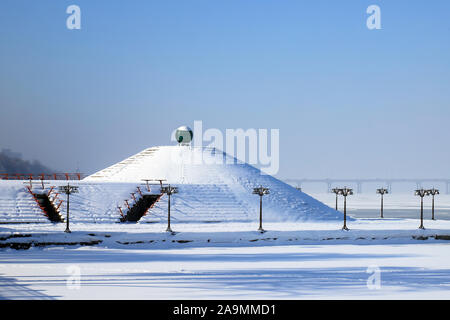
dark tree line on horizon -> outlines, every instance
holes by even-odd
[[[45,166],[38,161],[34,160],[30,161],[22,159],[21,155],[17,153],[12,152],[8,149],[4,149],[0,151],[0,173],[14,174],[18,173],[25,174],[34,174],[49,173],[53,172],[51,169]]]

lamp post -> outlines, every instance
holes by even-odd
[[[376,193],[381,195],[381,210],[380,212],[381,218],[384,218],[383,213],[383,200],[384,194],[388,194],[388,190],[384,188],[381,188],[376,190]]]
[[[348,231],[349,229],[347,228],[346,221],[346,197],[349,195],[353,195],[353,190],[350,188],[345,187],[341,189],[338,189],[340,194],[344,196],[344,224],[342,230],[344,230]]]
[[[419,189],[415,190],[415,195],[420,196],[421,198],[421,218],[420,216],[421,222],[419,228],[420,229],[425,229],[423,225],[423,197],[429,195],[428,190],[425,190],[422,188],[423,189]]]
[[[342,189],[335,188],[334,187],[331,191],[336,194],[335,206],[335,210],[338,211],[338,195],[339,195],[341,191],[340,190]]]
[[[172,193],[173,194],[178,193],[178,188],[176,187],[172,187],[169,185],[165,187],[161,187],[161,193],[164,193],[168,195],[168,225],[166,231],[171,233],[173,232],[170,225],[170,212],[171,202],[170,202]]]
[[[71,186],[68,182],[67,186],[59,186],[59,191],[67,194],[67,211],[66,224],[66,228],[65,232],[67,233],[71,233],[70,229],[69,228],[69,198],[70,194],[74,193],[78,193],[78,186]]]
[[[265,194],[266,195],[270,194],[269,188],[265,188],[261,186],[257,188],[254,188],[253,190],[253,194],[256,194],[260,196],[260,222],[258,230],[259,231],[262,233],[266,232],[265,231],[262,226],[262,198]]]
[[[432,220],[435,220],[434,209],[435,205],[434,204],[434,196],[439,194],[439,190],[434,188],[434,187],[431,189],[427,190],[428,195],[432,195]]]

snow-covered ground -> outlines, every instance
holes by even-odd
[[[299,244],[287,246],[207,247],[167,249],[113,248],[81,247],[76,249],[52,248],[1,252],[1,293],[2,298],[15,299],[173,299],[306,299],[315,298],[354,299],[412,299],[450,299],[450,260],[446,243],[356,245],[332,243],[334,244]],[[380,272],[380,289],[372,289],[366,285],[369,278],[377,268]],[[80,288],[74,288],[67,285],[71,275],[76,274],[76,269],[81,273]]]
[[[418,230],[418,221],[414,219],[359,219],[349,222],[350,231],[341,231],[341,222],[268,223],[263,226],[269,231],[261,234],[256,231],[257,225],[253,223],[175,223],[171,226],[177,233],[173,235],[164,232],[165,223],[113,224],[72,224],[72,234],[63,234],[64,224],[28,224],[0,227],[1,243],[35,243],[29,250],[0,249],[0,297],[10,299],[251,299],[320,299],[324,298],[341,299],[383,299],[397,298],[450,299],[450,257],[448,253],[450,234],[450,221],[426,221],[427,230]],[[86,246],[66,244],[93,241],[98,244]],[[372,280],[379,276],[380,282],[379,290]],[[76,281],[77,271],[80,275],[79,288]],[[23,237],[13,237],[19,233]]]

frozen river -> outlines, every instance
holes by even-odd
[[[340,231],[341,222],[323,223],[268,223],[264,225],[268,231],[263,234],[256,232],[257,224],[189,224],[173,223],[173,229],[179,232],[174,235],[165,233],[163,224],[87,224],[73,225],[71,234],[63,233],[64,226],[46,224],[5,226],[0,228],[0,236],[19,234],[27,237],[12,238],[3,241],[46,243],[53,241],[58,245],[34,246],[27,250],[0,249],[0,297],[4,299],[326,299],[450,299],[450,241],[450,221],[426,221],[427,230],[418,230],[418,220],[390,219],[361,219],[349,221],[350,231]],[[90,239],[102,241],[96,246],[63,245],[63,243]]]
[[[384,195],[384,218],[401,218],[418,219],[420,216],[420,197],[416,196],[412,193],[393,193]],[[375,194],[363,193],[359,194],[355,194],[347,197],[347,208],[349,214],[357,218],[378,218],[380,215],[380,195]],[[445,194],[435,195],[435,219],[450,220],[450,195]],[[335,194],[327,193],[311,193],[310,195],[335,209]],[[424,197],[424,219],[431,219],[431,196]],[[343,198],[339,196],[338,203],[338,209],[343,211]]]

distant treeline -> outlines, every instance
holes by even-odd
[[[49,173],[53,172],[53,171],[39,162],[35,160],[31,161],[23,160],[20,154],[12,152],[8,149],[3,149],[0,153],[0,173],[4,173],[13,174],[17,173],[28,174],[34,174]]]

